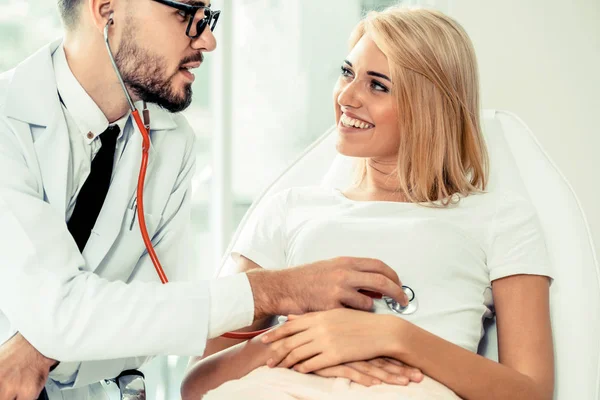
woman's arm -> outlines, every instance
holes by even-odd
[[[181,387],[181,394],[184,400],[188,398],[195,399],[209,390],[213,389],[230,380],[239,379],[256,368],[266,364],[267,359],[262,360],[262,356],[267,354],[267,346],[260,344],[259,339],[248,341],[218,337],[208,341],[203,357],[193,357],[190,361],[187,372]],[[262,268],[257,264],[241,255],[237,265],[237,273],[243,273]],[[255,321],[251,326],[240,330],[237,332],[261,330],[272,325],[273,316]]]
[[[220,352],[203,358],[198,358],[191,360],[187,373],[182,383],[181,390],[182,400],[195,400],[199,398],[210,390],[214,389],[228,381],[241,378],[255,369],[265,365],[268,358],[272,356],[268,346],[261,343],[260,336],[243,343],[239,343]]]
[[[464,399],[552,399],[554,388],[554,360],[549,308],[549,282],[545,276],[518,275],[497,280],[492,283],[495,303],[498,332],[499,364],[450,343],[411,324],[404,324],[400,328],[399,333],[403,339],[391,354],[402,361],[420,368],[423,372],[444,384]]]
[[[400,318],[346,310],[335,310],[292,318],[290,322],[266,335],[265,342],[272,343],[278,356],[268,365],[292,366],[300,372],[306,373],[353,360],[383,356],[391,357],[420,369],[423,373],[444,384],[461,397],[467,399],[552,399],[554,384],[554,372],[553,350],[549,311],[549,281],[545,276],[517,275],[493,281],[493,289],[498,326],[499,364],[438,337]],[[398,340],[388,340],[394,336]]]

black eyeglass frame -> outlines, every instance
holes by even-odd
[[[194,39],[198,38],[203,33],[207,26],[210,26],[211,31],[214,31],[221,12],[220,10],[211,10],[210,6],[195,6],[172,0],[152,0],[159,3],[185,12],[190,19],[186,30],[186,34],[189,38]],[[204,18],[199,20],[196,26],[196,35],[190,35],[190,33],[197,11],[204,9]]]

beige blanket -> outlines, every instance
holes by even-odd
[[[255,370],[241,379],[227,382],[218,388],[207,393],[202,399],[207,400],[228,400],[232,399],[261,400],[354,400],[362,399],[377,400],[453,400],[460,399],[449,388],[426,376],[421,383],[411,383],[407,386],[400,386],[384,384],[367,387],[351,382],[347,379],[341,378],[325,378],[314,375],[306,375],[287,369],[262,367]]]

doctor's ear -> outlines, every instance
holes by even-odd
[[[102,31],[107,23],[111,19],[114,12],[114,0],[88,0],[88,9],[93,23],[96,28]]]

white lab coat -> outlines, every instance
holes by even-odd
[[[141,366],[147,355],[175,354],[186,355],[202,354],[207,336],[209,312],[209,284],[205,282],[170,283],[161,286],[143,244],[134,212],[135,192],[141,156],[141,137],[136,130],[126,147],[117,167],[102,210],[82,256],[65,224],[67,175],[70,150],[66,123],[58,98],[51,55],[61,42],[57,41],[43,48],[13,70],[0,75],[0,344],[18,330],[44,355],[62,361],[52,377],[77,371],[75,382],[68,385],[82,389],[64,391],[57,396],[55,382],[48,383],[51,398],[105,398],[99,392],[99,383],[90,388],[85,385],[118,375],[123,369]],[[148,229],[167,275],[171,281],[193,278],[194,272],[189,243],[191,179],[195,165],[194,134],[182,115],[170,114],[155,107],[149,107],[151,112],[151,149],[145,193],[145,213]]]

